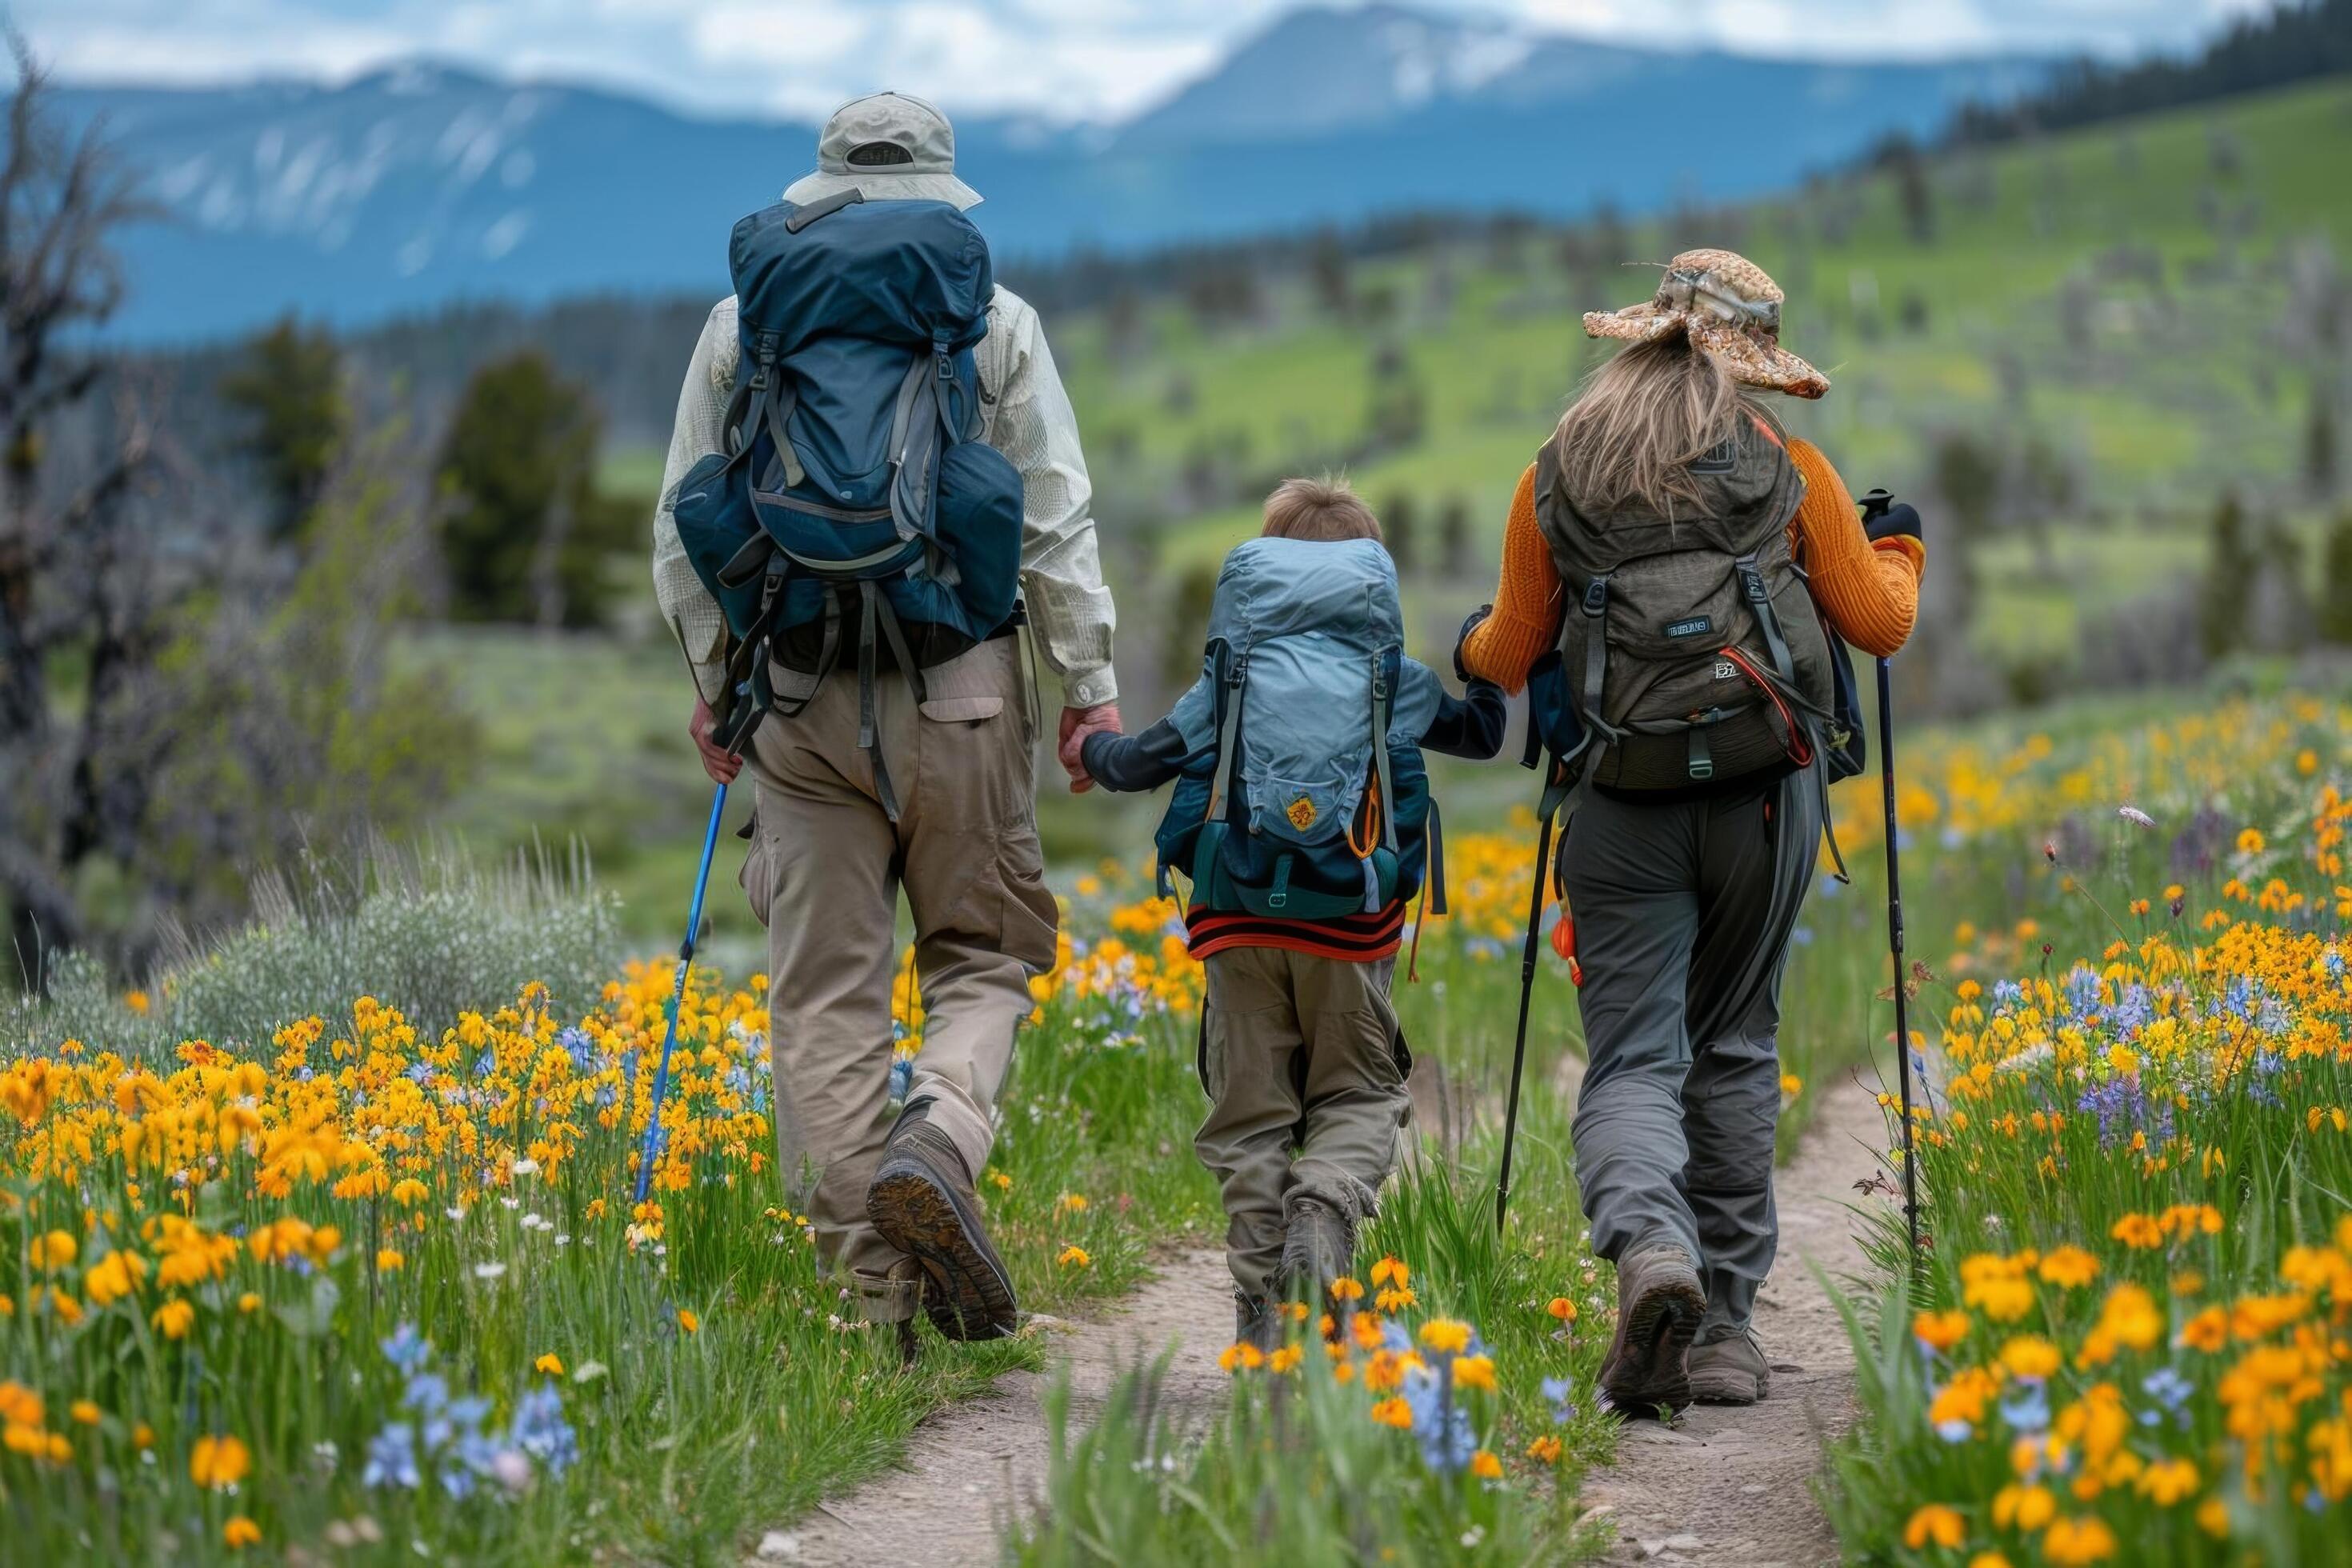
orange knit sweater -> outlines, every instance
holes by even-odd
[[[1872,543],[1846,486],[1826,458],[1810,443],[1791,438],[1787,448],[1804,482],[1804,495],[1790,527],[1791,548],[1808,573],[1811,593],[1831,630],[1871,657],[1892,655],[1906,641],[1915,621],[1925,553],[1922,542],[1904,535]],[[1493,613],[1470,637],[1464,650],[1465,667],[1475,675],[1518,691],[1533,661],[1559,642],[1565,601],[1553,557],[1535,518],[1535,467],[1530,464],[1517,488],[1509,513]]]

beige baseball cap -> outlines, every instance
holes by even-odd
[[[818,168],[796,181],[783,192],[783,200],[803,205],[855,187],[868,200],[897,199],[939,200],[966,210],[982,201],[980,195],[954,175],[954,134],[948,118],[933,105],[915,96],[886,91],[854,100],[834,112],[819,137]]]

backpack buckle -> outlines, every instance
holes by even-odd
[[[1607,594],[1607,583],[1605,578],[1595,578],[1590,583],[1582,597],[1582,611],[1589,616],[1598,616],[1605,613]]]

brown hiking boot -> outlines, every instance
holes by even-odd
[[[1677,1411],[1692,1401],[1686,1357],[1706,1310],[1706,1300],[1695,1267],[1680,1247],[1655,1247],[1632,1254],[1618,1263],[1619,1309],[1614,1334],[1600,1375],[1601,1387],[1614,1409],[1626,1415],[1652,1414],[1660,1406]]]
[[[1747,1405],[1762,1400],[1769,1394],[1770,1368],[1751,1330],[1743,1330],[1730,1337],[1692,1346],[1687,1357],[1687,1373],[1693,1400],[1701,1404]]]
[[[892,1130],[866,1197],[867,1215],[887,1242],[915,1258],[925,1273],[924,1307],[935,1326],[950,1340],[975,1340],[1011,1336],[1018,1325],[1013,1282],[986,1233],[970,1172],[950,1137],[929,1123],[929,1100],[910,1104]]]

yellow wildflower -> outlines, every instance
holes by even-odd
[[[1922,1550],[1931,1543],[1946,1548],[1958,1548],[1965,1538],[1966,1529],[1965,1520],[1956,1510],[1942,1504],[1929,1504],[1916,1510],[1905,1526],[1904,1542],[1913,1551]]]
[[[2054,1521],[2043,1538],[2043,1552],[2050,1562],[2066,1568],[2100,1562],[2113,1555],[2116,1543],[2112,1530],[2097,1516],[2087,1515]]]
[[[198,1438],[191,1450],[189,1471],[193,1483],[205,1489],[226,1489],[239,1484],[250,1471],[251,1455],[246,1444],[234,1436],[208,1436]]]

